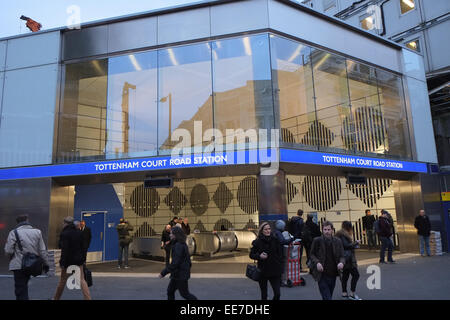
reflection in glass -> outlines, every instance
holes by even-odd
[[[281,140],[286,143],[302,144],[309,149],[317,149],[317,145],[327,145],[325,140],[329,141],[331,137],[326,135],[319,137],[317,133],[318,125],[316,121],[316,116],[314,102],[314,95],[310,55],[310,48],[302,44],[298,43],[279,37],[271,36],[272,72],[272,76],[275,95],[275,103],[279,105],[281,133]]]
[[[212,106],[211,61],[211,51],[208,43],[171,48],[158,51],[159,77],[159,86],[158,119],[159,124],[158,135],[158,143],[160,150],[171,149],[180,142],[172,140],[172,134],[177,129],[183,129],[188,131],[191,136],[191,141],[183,141],[187,146],[191,146],[194,138],[194,121],[201,121],[202,128],[201,132],[202,136],[204,131],[213,127]]]
[[[384,118],[387,136],[385,150],[386,155],[404,158],[411,158],[411,149],[409,137],[409,132],[404,99],[402,83],[400,77],[392,73],[378,69],[376,70],[381,110]]]
[[[214,114],[215,128],[219,129],[224,135],[225,142],[226,129],[244,129],[273,128],[273,107],[268,34],[259,35],[212,42],[214,98]]]
[[[132,54],[109,59],[108,70],[108,96],[107,119],[106,125],[107,131],[106,153],[109,157],[120,158],[120,154],[127,156],[157,155],[157,139],[156,135],[157,129],[157,60],[156,52],[146,52],[138,54]]]

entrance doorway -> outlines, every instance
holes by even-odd
[[[88,249],[87,262],[104,261],[105,259],[105,219],[106,211],[88,211],[86,212],[82,212],[82,218],[85,222],[87,227],[91,228],[91,234],[92,236],[90,245]]]

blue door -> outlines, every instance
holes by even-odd
[[[91,228],[91,234],[92,236],[90,245],[88,249],[87,262],[98,261],[104,261],[105,225],[105,212],[82,212],[82,218],[85,222],[87,227]]]

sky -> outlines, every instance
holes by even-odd
[[[57,28],[73,24],[76,13],[79,7],[79,15],[81,23],[147,11],[168,7],[178,6],[183,4],[200,2],[203,0],[96,0],[0,0],[0,38],[21,34],[30,33],[25,21],[18,19],[22,14],[42,24],[42,30]]]

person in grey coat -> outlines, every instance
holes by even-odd
[[[19,236],[23,251],[20,251],[14,229],[9,233],[5,247],[5,253],[10,259],[9,270],[14,272],[15,294],[17,300],[29,300],[28,289],[28,284],[30,276],[23,273],[22,266],[23,253],[32,253],[41,257],[44,261],[44,271],[48,272],[49,268],[48,263],[48,255],[41,231],[32,227],[28,221],[28,215],[21,215],[16,219],[17,225],[15,229],[19,235]]]

